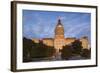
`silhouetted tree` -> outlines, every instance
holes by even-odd
[[[66,45],[66,47],[65,45],[61,51],[61,55],[62,59],[64,59],[68,60],[72,55],[72,46],[70,45]]]
[[[91,51],[88,49],[83,49],[81,55],[83,57],[87,59],[91,57]]]
[[[33,42],[31,39],[23,38],[23,62],[28,62],[34,60],[32,59],[41,58],[50,57],[54,55],[55,51],[54,47],[48,46],[42,43],[44,42],[41,41],[38,43]]]
[[[54,47],[47,46],[45,45],[41,42],[39,43],[36,44],[36,42],[33,47],[32,45],[31,53],[31,57],[34,58],[43,58],[52,56],[55,51]]]
[[[78,40],[74,40],[76,41],[72,42],[72,45],[73,49],[72,50],[73,54],[80,54],[82,50],[83,46],[82,48],[82,42]]]
[[[31,55],[30,57],[30,52],[32,47],[32,43],[33,43],[31,40],[24,37],[23,40],[23,61],[25,62],[30,61]]]

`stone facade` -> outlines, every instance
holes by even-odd
[[[64,28],[62,24],[60,19],[59,19],[55,29],[55,34],[54,38],[43,38],[42,40],[44,44],[50,46],[54,46],[55,49],[59,49],[58,50],[63,48],[63,46],[68,45],[75,41],[76,40],[78,39],[74,38],[65,38],[64,33]],[[89,46],[88,38],[87,37],[83,37],[79,39],[82,43],[82,47],[86,49],[89,49],[88,44]],[[39,43],[39,39],[32,39],[34,42]]]
[[[43,44],[46,44],[48,46],[54,46],[54,42],[53,38],[44,38],[43,40]]]

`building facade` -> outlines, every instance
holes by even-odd
[[[63,48],[63,46],[68,45],[69,45],[76,40],[78,39],[74,38],[66,37],[64,35],[64,29],[63,24],[62,24],[60,19],[59,19],[56,26],[55,31],[54,29],[55,34],[54,38],[43,38],[42,41],[45,45],[52,46],[54,46],[55,49],[59,50]],[[83,37],[79,39],[82,43],[83,50],[84,49],[89,49],[89,48],[88,44],[89,46],[88,38],[87,37]],[[39,43],[39,39],[32,39],[34,42]]]

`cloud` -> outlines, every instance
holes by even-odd
[[[25,10],[23,13],[23,35],[28,38],[47,38],[54,37],[54,33],[55,35],[54,31],[57,24],[58,15],[59,16],[61,17],[61,21],[64,27],[65,33],[65,37],[80,37],[84,35],[87,35],[90,39],[89,33],[90,35],[91,30],[90,32],[90,14],[86,13],[81,13],[67,12],[69,13],[65,12],[53,12],[39,11]]]
[[[76,37],[78,37],[76,36],[82,33],[87,33],[87,31],[84,30],[90,30],[90,26],[87,26],[88,23],[84,23],[80,25],[71,26],[68,30],[65,31],[65,36],[67,37],[71,36]],[[89,34],[91,32],[89,31],[88,31]]]

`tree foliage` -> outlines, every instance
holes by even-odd
[[[80,54],[82,50],[83,46],[82,48],[82,42],[78,40],[74,40],[76,41],[72,42],[72,46],[73,48],[72,52],[75,54]]]
[[[72,56],[72,46],[70,45],[66,45],[66,47],[65,45],[61,51],[61,55],[62,59],[70,59],[68,58]]]
[[[30,52],[32,47],[32,43],[34,43],[29,39],[23,38],[23,61],[25,61],[26,62],[32,60],[30,59],[31,55],[30,57]]]
[[[83,49],[81,55],[83,57],[87,59],[91,57],[91,51],[88,49]]]
[[[54,47],[44,45],[42,41],[41,41],[38,43],[36,43],[29,39],[23,38],[23,61],[31,61],[33,59],[37,58],[41,58],[50,57],[54,55],[55,51]]]
[[[54,47],[48,46],[42,43],[44,42],[41,41],[38,43],[33,42],[31,39],[23,38],[23,62],[29,62],[34,60],[32,59],[40,58],[44,59],[42,58],[48,58],[54,56],[55,56],[56,52],[56,49]],[[86,59],[90,58],[91,54],[91,51],[87,49],[83,49],[82,44],[82,42],[78,40],[76,40],[69,45],[62,46],[64,47],[62,48],[64,49],[60,50],[61,54],[61,58],[65,60],[67,60],[71,58],[71,57],[75,57],[80,56],[85,58]]]
[[[82,43],[78,40],[76,40],[69,45],[65,45],[62,50],[61,52],[62,54],[61,55],[62,59],[68,59],[74,56],[77,56],[81,54],[82,50]]]

